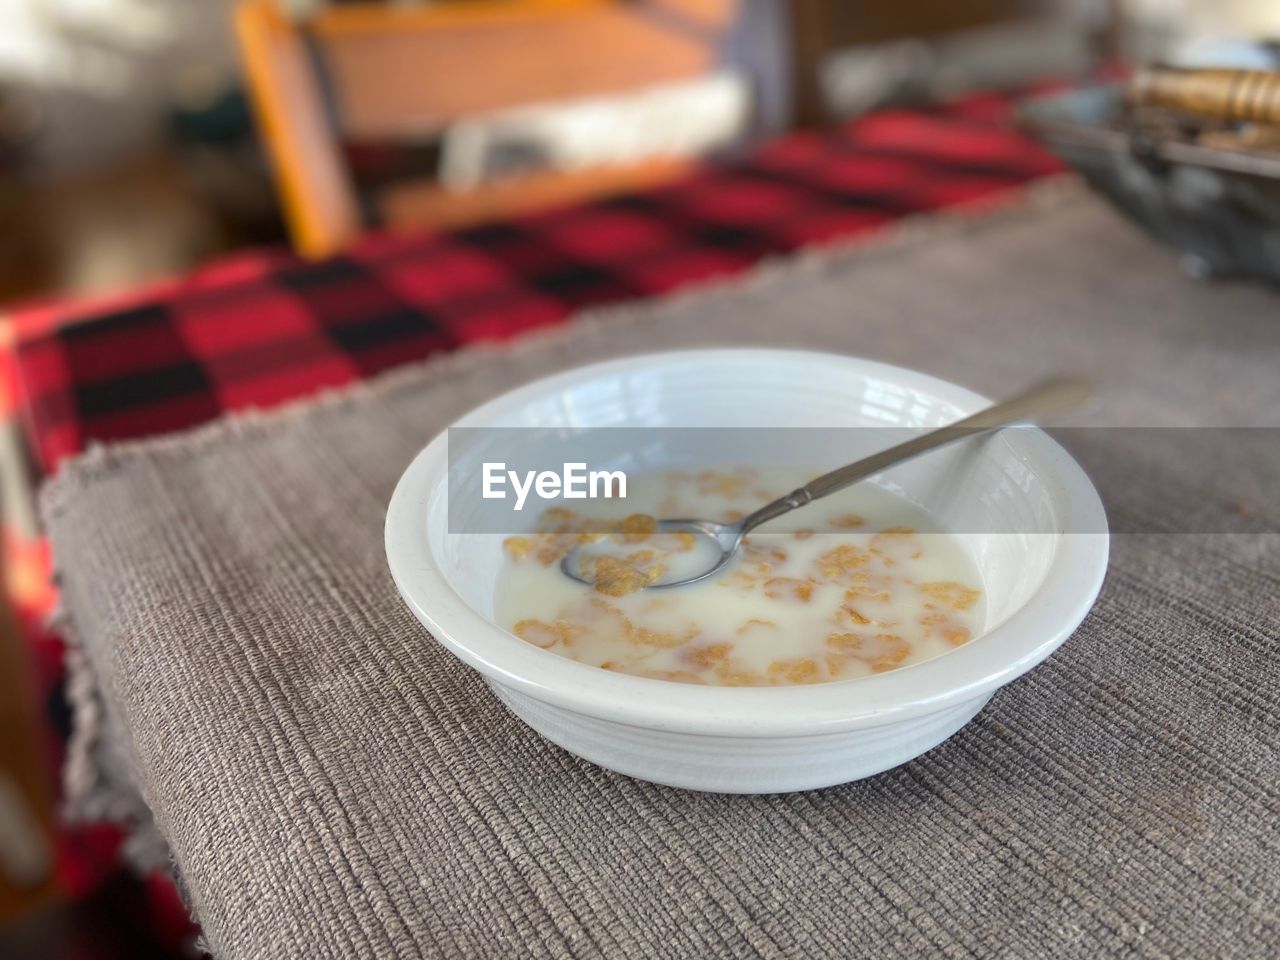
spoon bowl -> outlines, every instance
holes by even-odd
[[[689,563],[647,585],[645,589],[658,589],[689,584],[704,580],[723,570],[734,556],[746,532],[745,519],[731,524],[720,523],[703,519],[663,519],[656,522],[656,533],[690,533],[704,549],[692,548],[692,553],[705,555],[706,561],[699,563]],[[592,548],[595,544],[583,544],[573,548],[561,560],[560,569],[567,577],[588,585],[594,585],[594,579],[582,563],[596,553]],[[693,572],[680,572],[690,567]]]

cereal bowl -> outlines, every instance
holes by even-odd
[[[800,686],[720,687],[678,683],[613,672],[565,658],[527,643],[495,623],[495,582],[504,562],[501,534],[468,532],[468,519],[479,514],[478,493],[450,491],[448,434],[433,439],[404,472],[389,505],[384,539],[390,570],[402,598],[435,639],[483,676],[496,695],[534,730],[576,755],[621,773],[664,784],[707,791],[761,793],[810,789],[867,777],[912,759],[955,733],[982,708],[997,689],[1043,661],[1075,630],[1096,598],[1105,573],[1109,544],[1104,511],[1094,488],[1077,463],[1048,435],[1034,427],[1017,427],[938,451],[887,472],[875,480],[928,511],[954,533],[979,570],[987,596],[985,629],[969,643],[935,659],[856,679]],[[719,349],[653,354],[582,367],[526,385],[488,402],[459,420],[455,427],[622,428],[666,427],[866,427],[927,428],[945,425],[988,404],[979,394],[921,373],[848,356],[785,350]],[[835,465],[895,442],[871,429],[855,432],[867,449],[840,450]]]

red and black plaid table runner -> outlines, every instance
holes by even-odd
[[[906,216],[988,198],[1060,169],[1056,160],[1012,129],[1009,98],[979,95],[937,108],[885,111],[854,120],[832,134],[797,133],[764,143],[742,159],[707,166],[684,180],[656,189],[445,233],[368,236],[342,257],[307,264],[276,252],[235,260],[95,311],[56,310],[11,318],[17,333],[13,359],[27,440],[46,471],[93,441],[132,438],[181,429],[248,406],[269,406],[478,340],[497,339],[562,321],[582,307],[662,294],[686,285],[741,272],[766,257],[855,237]]]

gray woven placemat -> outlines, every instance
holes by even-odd
[[[409,457],[455,415],[519,381],[602,356],[701,343],[770,343],[825,348],[906,363],[996,394],[1052,369],[1087,369],[1104,383],[1095,424],[1277,425],[1280,420],[1280,299],[1255,287],[1199,285],[1180,276],[1172,259],[1079,192],[1057,189],[989,219],[910,230],[888,243],[797,259],[722,289],[608,312],[577,327],[506,348],[456,355],[284,413],[232,420],[190,435],[96,452],[67,467],[44,501],[77,652],[78,733],[68,781],[82,811],[129,811],[134,789],[146,800],[214,954],[220,958],[350,956],[1099,956],[1266,957],[1277,947],[1277,718],[1280,538],[1273,534],[1120,536],[1103,596],[1082,628],[1049,662],[1004,690],[963,732],[913,763],[860,783],[801,795],[749,798],[684,793],[615,776],[550,746],[505,712],[475,676],[434,645],[397,598],[384,564],[381,533],[384,505]],[[1132,452],[1165,477],[1159,484],[1128,483],[1125,457],[1099,460],[1099,480],[1117,490],[1112,518],[1239,513],[1239,505],[1180,479],[1183,466],[1156,448]]]

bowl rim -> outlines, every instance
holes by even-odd
[[[1019,435],[1048,489],[1058,517],[1068,510],[1088,533],[1057,533],[1056,549],[1042,583],[1024,605],[996,627],[955,651],[908,667],[844,681],[780,687],[714,687],[673,682],[602,670],[530,645],[475,611],[453,588],[431,549],[428,516],[436,500],[447,495],[447,427],[414,457],[397,484],[386,513],[384,540],[390,573],[403,601],[437,641],[488,679],[546,703],[589,716],[640,728],[725,737],[818,735],[896,723],[986,695],[1040,663],[1069,637],[1091,608],[1101,588],[1108,564],[1109,536],[1103,504],[1088,476],[1064,448],[1038,428],[1025,428]],[[474,408],[449,426],[481,426],[539,397],[579,383],[656,364],[736,362],[820,364],[889,379],[972,412],[991,401],[967,388],[906,368],[838,353],[767,348],[710,348],[642,354],[580,366],[519,386]]]

